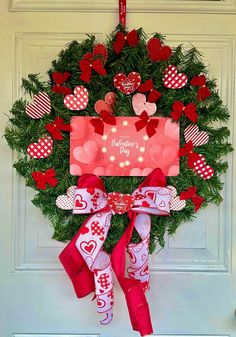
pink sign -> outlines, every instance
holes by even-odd
[[[170,176],[175,176],[179,174],[179,160],[178,156],[179,146],[179,125],[170,118],[158,117],[154,117],[160,121],[156,129],[156,134],[150,138],[146,135],[146,127],[139,131],[136,130],[134,123],[141,119],[138,117],[116,117],[116,126],[105,124],[104,130],[104,134],[100,135],[94,132],[94,128],[90,122],[93,117],[87,117],[73,116],[71,122],[72,128],[70,142],[70,174],[79,176],[86,173],[92,173],[101,176],[147,176],[154,168],[158,167],[162,169],[165,175]]]

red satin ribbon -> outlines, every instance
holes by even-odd
[[[57,181],[55,170],[52,168],[51,168],[44,172],[38,171],[31,172],[33,173],[31,174],[36,183],[37,188],[45,190],[46,189],[46,185],[48,184],[53,187],[55,187],[58,183],[58,179]]]
[[[126,0],[119,0],[119,22],[125,29],[126,25]]]
[[[86,53],[83,58],[79,62],[79,64],[81,71],[80,79],[88,83],[90,82],[90,79],[92,74],[92,70],[93,70],[99,74],[105,76],[106,74],[106,70],[104,67],[104,65],[106,61],[107,55],[107,51],[106,47],[102,44],[98,44],[93,50],[93,53]]]
[[[137,214],[137,213],[130,210],[128,214],[130,221],[128,226],[112,252],[112,266],[118,280],[124,292],[133,329],[139,331],[142,336],[148,335],[153,332],[149,308],[145,295],[143,287],[139,280],[131,279],[125,277],[125,270],[126,250],[131,239]],[[81,232],[86,224],[86,221],[76,235],[59,256],[59,258],[70,278],[73,284],[76,294],[79,298],[87,295],[95,290],[93,274],[88,268],[85,262],[79,252],[75,244]],[[158,167],[149,175],[139,187],[150,186],[155,186],[166,187],[166,180],[164,175]],[[96,176],[92,175],[82,175],[78,183],[78,188],[98,188],[105,192],[105,189],[102,180]]]
[[[192,102],[188,104],[185,107],[184,104],[180,101],[175,101],[173,104],[172,108],[173,110],[171,113],[172,118],[176,121],[178,121],[183,114],[191,121],[195,124],[198,118],[198,114],[197,113],[195,104]]]

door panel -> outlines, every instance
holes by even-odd
[[[56,257],[65,245],[51,239],[52,231],[49,223],[30,202],[34,194],[15,173],[11,166],[17,154],[10,152],[3,138],[1,138],[1,207],[2,219],[0,229],[0,268],[0,336],[31,337],[69,337],[103,337],[138,336],[131,329],[124,298],[117,284],[115,290],[115,301],[114,320],[107,328],[99,325],[95,305],[89,297],[77,301],[69,280]],[[198,214],[195,222],[183,224],[174,236],[166,239],[166,248],[152,257],[151,289],[148,296],[153,318],[154,332],[160,336],[168,335],[225,336],[236,337],[236,320],[234,314],[236,306],[236,280],[235,203],[233,158],[228,158],[230,166],[224,178],[225,187],[222,193],[224,201],[219,207],[211,206]],[[7,0],[2,0],[0,5],[1,13],[0,31],[1,51],[0,56],[1,78],[0,82],[1,102],[1,134],[3,134],[8,112],[14,100],[23,95],[20,89],[21,78],[32,72],[44,74],[57,54],[69,41],[75,39],[81,41],[86,37],[86,33],[95,34],[100,42],[114,29],[118,16],[115,10],[117,2],[109,1],[98,4],[92,1],[52,1],[12,0],[9,5]],[[191,43],[204,53],[204,60],[208,64],[211,76],[216,77],[221,97],[228,106],[232,117],[229,123],[234,143],[235,125],[234,113],[235,99],[235,42],[236,24],[234,12],[235,1],[146,1],[128,1],[129,11],[127,19],[130,28],[142,26],[147,34],[157,31],[167,35],[167,41],[171,45],[182,43],[188,47]],[[200,14],[201,12],[220,12],[223,14]],[[169,10],[167,4],[175,4]],[[147,9],[142,13],[143,5]],[[166,13],[157,13],[166,9]],[[87,8],[88,12],[79,11]],[[230,15],[224,14],[228,12],[231,7]]]

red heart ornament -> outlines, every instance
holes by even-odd
[[[141,77],[139,73],[135,72],[131,72],[127,77],[124,73],[118,73],[114,78],[114,86],[120,91],[125,94],[130,94],[136,90],[139,86],[141,82]]]
[[[95,250],[97,246],[97,245],[96,241],[92,240],[88,241],[87,243],[87,241],[83,241],[80,243],[80,247],[83,252],[87,254],[92,255]]]
[[[52,152],[53,146],[53,141],[51,137],[48,137],[44,138],[40,138],[38,141],[38,143],[32,143],[28,146],[27,150],[28,156],[29,154],[31,158],[39,159],[48,157]]]
[[[192,141],[194,147],[195,146],[200,146],[208,143],[209,139],[209,137],[207,133],[203,131],[199,131],[199,129],[197,125],[189,125],[186,129],[185,127],[184,133],[185,141],[187,142]]]
[[[114,193],[109,193],[108,196],[108,205],[113,212],[117,214],[122,214],[127,212],[131,209],[134,204],[134,199],[135,198],[128,194]]]
[[[182,73],[178,73],[177,70],[177,68],[173,65],[171,65],[167,67],[164,72],[163,83],[165,87],[173,89],[179,89],[183,87],[187,84],[188,79],[186,75]]]
[[[214,174],[214,171],[212,167],[208,165],[206,165],[206,160],[204,156],[200,154],[199,156],[201,157],[200,159],[195,162],[194,163],[194,172],[198,174],[199,176],[205,180],[207,180],[211,178]]]
[[[86,108],[88,104],[88,95],[89,97],[88,90],[83,86],[76,86],[74,90],[74,95],[72,94],[66,95],[64,99],[64,105],[69,109],[75,111],[82,110]]]
[[[50,98],[48,94],[44,92],[40,92],[39,94],[34,96],[34,102],[26,105],[26,114],[30,117],[34,119],[38,119],[42,117],[46,114],[50,114],[51,110],[51,103]]]

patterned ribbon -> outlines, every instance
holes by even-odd
[[[119,0],[119,22],[125,29],[126,23],[126,0]]]
[[[160,169],[155,169],[131,195],[123,195],[116,193],[106,193],[101,179],[96,176],[88,174],[80,177],[78,181],[78,187],[75,191],[73,214],[80,214],[94,213],[84,223],[74,238],[60,255],[60,259],[71,279],[78,297],[84,296],[94,290],[97,303],[97,311],[106,315],[100,324],[107,324],[112,320],[113,292],[114,282],[112,276],[112,267],[125,294],[131,320],[134,329],[140,331],[141,336],[152,333],[151,321],[147,302],[144,293],[149,287],[149,280],[148,253],[151,222],[149,214],[158,215],[168,215],[171,196],[171,191],[165,185],[165,178]],[[114,213],[120,214],[127,212],[131,221],[114,250],[111,256],[104,251],[102,247],[111,225],[111,218]],[[130,243],[131,237],[134,227],[140,236],[141,240],[138,244]],[[126,248],[131,259],[128,268],[129,279],[125,277]]]

